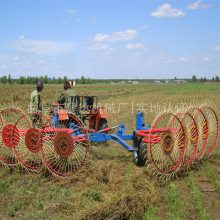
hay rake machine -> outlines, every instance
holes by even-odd
[[[105,109],[92,105],[82,108],[77,108],[77,110],[68,111],[55,106],[52,116],[47,116],[38,112],[27,113],[16,107],[5,107],[0,110],[0,160],[4,165],[13,166],[22,166],[32,171],[38,171],[43,165],[53,174],[57,176],[69,176],[85,163],[89,155],[89,146],[91,142],[101,143],[107,141],[114,141],[133,154],[134,163],[138,166],[150,165],[156,174],[166,177],[172,177],[180,171],[188,169],[191,165],[210,155],[217,145],[219,130],[218,117],[214,108],[206,105],[200,105],[174,112],[169,110],[161,113],[154,121],[151,126],[145,126],[144,117],[142,112],[136,113],[136,129],[129,134],[125,133],[125,128],[124,123],[114,127],[107,127],[107,113]],[[89,121],[89,126],[85,127],[85,120]],[[132,145],[128,144],[132,141]]]

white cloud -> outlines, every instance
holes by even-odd
[[[202,0],[198,0],[195,2],[191,3],[188,7],[188,9],[193,10],[202,9],[200,8],[207,9],[213,7],[213,5],[204,3],[203,4]]]
[[[115,32],[109,35],[105,34],[96,34],[94,38],[93,37],[93,41],[98,42],[110,42],[123,41],[132,40],[136,38],[137,36],[137,31],[132,29],[127,29],[127,30]]]
[[[150,14],[151,16],[158,17],[180,17],[185,16],[185,13],[179,9],[175,8],[173,8],[170,4],[166,3],[161,5],[158,8]]]
[[[220,45],[219,45],[215,47],[214,50],[219,51],[220,51]]]
[[[177,57],[176,61],[179,62],[191,62],[195,60],[195,58],[191,56],[180,56],[182,57]]]
[[[218,57],[207,55],[202,55],[198,56],[186,56],[178,57],[175,59],[173,60],[179,63],[199,63],[203,62],[201,63],[206,63],[214,61],[218,59]]]
[[[96,43],[94,44],[87,49],[94,50],[104,50],[109,49],[109,45],[100,43]]]
[[[139,28],[142,30],[146,29],[147,27],[147,25],[143,25]]]
[[[17,62],[18,61],[20,60],[18,56],[14,56],[16,57],[13,57],[13,60]]]
[[[7,55],[2,53],[2,55],[0,52],[0,61],[4,61],[7,56]]]
[[[16,48],[21,51],[32,54],[43,55],[59,55],[68,52],[72,51],[74,48],[74,44],[71,42],[60,42],[49,40],[43,40],[25,39],[21,39],[16,42]]]
[[[126,49],[143,49],[144,48],[144,44],[138,43],[134,43],[136,44],[128,44],[126,45]]]
[[[213,60],[213,58],[208,56],[205,56],[201,58],[201,62],[209,62]]]
[[[217,59],[215,58],[217,57],[212,57],[205,55],[207,56],[175,56],[164,53],[160,53],[152,56],[145,62],[148,64],[156,64],[159,62],[162,64],[185,64],[202,63],[200,62],[205,63],[210,62]]]
[[[213,55],[209,54],[205,54],[203,55],[198,58],[198,62],[204,62],[202,63],[206,62],[204,63],[211,62],[219,62],[220,61],[220,57],[218,56]]]
[[[7,69],[7,65],[1,65],[0,68],[3,69]]]
[[[24,35],[20,35],[18,38],[19,40],[20,38],[20,40],[25,38],[25,36]]]
[[[76,14],[78,12],[74,9],[67,9],[66,12],[68,14]]]

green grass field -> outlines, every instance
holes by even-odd
[[[92,154],[87,164],[76,173],[68,179],[58,179],[47,175],[30,173],[14,168],[0,167],[0,219],[128,219],[205,219],[219,219],[220,213],[220,154],[219,143],[216,150],[210,158],[202,161],[197,167],[173,180],[163,183],[146,167],[140,168],[133,165],[132,155],[115,143],[108,142],[100,145],[91,146]],[[98,84],[94,85],[80,85],[75,88],[78,95],[98,95],[100,105],[109,108],[109,125],[114,126],[120,123],[124,123],[129,134],[135,126],[135,114],[137,110],[143,110],[145,114],[145,120],[147,124],[152,123],[158,112],[169,106],[180,107],[191,102],[213,101],[220,110],[220,84],[196,83],[192,84],[158,84],[122,85]],[[13,104],[27,109],[30,94],[34,87],[29,85],[18,86],[0,85],[0,103],[7,105]],[[56,99],[62,90],[62,85],[45,85],[42,95],[43,105],[51,105]]]

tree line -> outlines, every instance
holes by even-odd
[[[34,84],[39,80],[43,82],[45,84],[60,84],[65,82],[66,81],[76,81],[77,84],[88,84],[97,83],[98,80],[95,80],[81,76],[80,78],[74,79],[69,79],[65,76],[63,77],[55,77],[51,78],[46,75],[44,76],[37,77],[33,77],[27,76],[29,77],[20,76],[20,77],[16,79],[12,78],[10,74],[9,75],[0,77],[0,83],[3,84],[21,84],[19,85],[26,84]]]
[[[26,84],[34,84],[39,80],[43,82],[45,84],[60,84],[66,81],[75,81],[77,85],[78,84],[89,84],[102,83],[106,83],[110,81],[117,82],[121,81],[121,79],[115,79],[111,80],[107,79],[95,79],[87,78],[83,76],[80,77],[75,79],[68,79],[66,76],[62,77],[56,77],[51,78],[46,75],[44,76],[37,77],[33,77],[27,76],[29,77],[20,76],[19,78],[15,79],[12,78],[10,74],[9,75],[0,77],[0,83],[3,84],[21,84],[19,85]]]
[[[192,78],[192,82],[200,82],[198,81],[203,82],[220,82],[220,80],[219,76],[216,76],[211,79],[207,79],[206,77],[202,77],[199,79],[195,76],[197,75],[193,75]]]
[[[104,83],[108,83],[109,81],[117,83],[118,82],[122,80],[123,79],[93,79],[82,76],[80,78],[74,79],[68,79],[66,76],[62,77],[55,77],[51,78],[46,75],[45,76],[35,77],[27,76],[29,77],[20,76],[20,77],[16,79],[11,77],[10,73],[9,75],[7,75],[0,77],[0,84],[21,84],[19,85],[26,84],[34,84],[39,80],[43,82],[45,84],[60,84],[66,81],[75,81],[77,85],[78,84],[85,84]],[[194,82],[220,82],[219,76],[216,76],[211,79],[207,79],[206,77],[197,78],[196,74],[195,76],[194,74],[191,79],[188,79],[189,81]],[[152,82],[152,79],[146,79],[138,80],[137,78],[137,81],[146,82]],[[175,79],[177,79],[176,76]]]
[[[39,80],[43,82],[45,84],[58,84],[63,83],[63,82],[68,80],[68,78],[66,76],[62,77],[54,78],[56,77],[50,78],[47,75],[38,77],[29,77],[20,76],[19,78],[15,79],[12,78],[10,74],[8,76],[4,76],[0,77],[0,83],[5,84],[34,84]]]

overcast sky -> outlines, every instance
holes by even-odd
[[[220,1],[216,0],[110,0],[0,0],[0,76],[10,73],[13,77],[26,76],[46,75],[55,77],[65,75],[71,78],[83,76],[94,78],[161,78],[190,77],[195,74],[199,77],[203,76],[210,77],[220,74]]]

